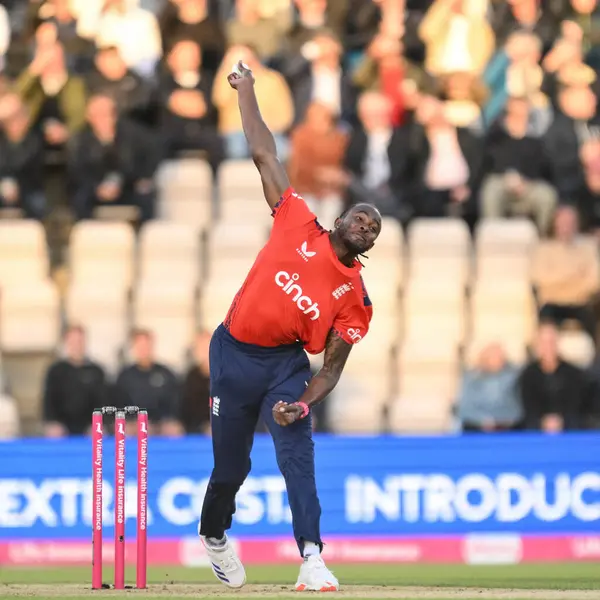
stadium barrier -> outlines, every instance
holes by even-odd
[[[323,512],[322,527],[329,562],[393,562],[500,563],[599,560],[600,548],[600,436],[596,434],[569,434],[556,436],[506,435],[453,437],[345,437],[319,436],[316,441],[317,475]],[[89,565],[91,555],[92,485],[89,439],[25,440],[0,443],[0,565]],[[148,564],[207,565],[207,560],[195,532],[212,463],[210,439],[191,437],[174,440],[152,438],[149,443],[148,496]],[[268,436],[258,436],[253,451],[253,471],[240,492],[231,535],[246,563],[297,562],[299,553],[291,536],[291,518],[283,480],[277,469],[272,444]],[[136,480],[134,468],[127,471],[125,512],[127,539],[135,540]],[[113,536],[113,485],[104,480],[104,535]],[[135,542],[126,544],[126,561],[135,561]],[[110,462],[114,444],[106,444],[105,459]],[[135,465],[135,449],[132,444],[130,458],[126,464]],[[109,564],[114,557],[109,545],[104,558]]]

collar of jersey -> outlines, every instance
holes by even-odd
[[[327,251],[329,254],[330,258],[339,271],[345,275],[351,277],[356,277],[360,272],[363,266],[355,259],[354,263],[352,267],[348,267],[340,261],[331,244],[328,231],[323,231],[326,235],[326,241]]]

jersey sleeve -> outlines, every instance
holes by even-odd
[[[282,230],[305,226],[310,223],[315,223],[318,227],[316,216],[311,212],[303,198],[299,196],[290,186],[282,195],[279,201],[273,209],[272,214],[274,218],[274,228]]]
[[[373,312],[372,304],[369,298],[361,276],[361,296],[360,300],[349,305],[340,312],[334,321],[333,328],[338,335],[345,341],[350,344],[355,344],[362,340],[368,331]]]

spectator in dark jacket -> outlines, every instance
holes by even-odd
[[[156,141],[144,127],[124,118],[118,118],[115,102],[109,95],[98,93],[90,98],[87,109],[88,126],[79,134],[72,145],[69,160],[70,181],[73,187],[73,208],[77,219],[90,218],[95,207],[101,205],[129,205],[138,207],[141,222],[153,218],[155,199],[155,189],[153,179],[159,158]]]
[[[187,373],[184,384],[181,411],[181,422],[186,432],[190,434],[197,433],[210,434],[210,411],[209,348],[211,336],[208,332],[202,331],[197,333],[195,340],[194,353],[194,363]]]
[[[113,46],[108,46],[97,51],[94,62],[95,70],[90,73],[88,80],[88,87],[92,93],[105,92],[111,95],[115,101],[120,114],[143,120],[147,120],[153,92],[151,85],[136,73],[128,69],[126,64],[121,56],[117,47]]]
[[[549,183],[550,167],[542,139],[529,133],[530,111],[529,101],[525,98],[509,98],[507,105],[506,114],[501,122],[492,127],[487,136],[485,148],[484,170],[486,174],[481,191],[481,214],[483,218],[498,218],[514,214],[533,214],[541,234],[548,234],[553,215],[553,211],[558,201],[556,189]]]
[[[22,210],[27,218],[42,219],[46,213],[46,202],[43,190],[42,168],[44,163],[42,138],[40,132],[31,127],[29,113],[18,95],[11,92],[0,99],[0,208],[16,208]]]
[[[597,235],[600,230],[600,137],[596,138],[592,138],[583,144],[580,154],[583,171],[583,181],[577,199],[580,210],[584,216],[586,221],[586,225],[592,228]]]
[[[582,186],[583,174],[579,156],[580,147],[591,137],[600,135],[600,117],[597,113],[598,107],[598,99],[589,87],[585,86],[577,86],[563,87],[559,93],[558,100],[559,108],[562,114],[558,114],[545,136],[544,141],[551,164],[552,172],[552,180],[559,193],[561,200],[575,203],[577,195]]]
[[[404,167],[404,180],[410,182],[409,186],[416,201],[416,214],[425,217],[442,217],[452,210],[465,216],[474,212],[473,202],[479,183],[483,147],[481,140],[467,128],[459,128],[450,123],[446,116],[443,101],[432,95],[422,95],[415,114],[417,123],[409,132],[410,149],[407,162]]]
[[[173,158],[183,151],[192,150],[202,150],[206,152],[210,164],[216,169],[223,156],[223,144],[217,130],[217,113],[211,101],[212,91],[212,76],[202,69],[200,48],[196,42],[190,39],[184,39],[177,42],[169,53],[167,61],[169,70],[161,79],[159,91],[160,115],[160,125],[166,158]]]
[[[211,72],[213,76],[218,69],[224,55],[226,43],[223,25],[218,17],[210,13],[208,0],[192,0],[180,1],[170,0],[166,5],[159,19],[165,55],[169,53],[180,39],[184,38],[194,40],[200,45],[202,52],[202,63],[205,69]]]
[[[151,431],[165,435],[178,435],[183,431],[177,419],[180,411],[179,390],[175,374],[165,366],[155,362],[154,355],[153,336],[151,332],[144,330],[136,330],[132,336],[132,351],[134,363],[124,368],[119,374],[115,386],[117,407],[136,406],[147,409]]]
[[[293,54],[283,61],[281,69],[288,82],[294,99],[295,111],[295,123],[300,123],[304,118],[309,105],[315,101],[327,104],[336,116],[347,122],[353,122],[355,117],[354,107],[356,95],[349,76],[343,72],[341,61],[343,49],[338,39],[328,31],[316,32],[311,41],[304,45],[301,54]]]
[[[549,433],[583,429],[589,411],[590,385],[583,371],[562,359],[558,352],[557,331],[554,325],[543,324],[538,331],[535,352],[535,359],[526,366],[520,377],[520,389],[525,415],[525,428],[532,430],[539,430]]]
[[[388,98],[377,92],[366,92],[361,97],[358,104],[358,113],[361,126],[353,131],[345,154],[344,165],[352,177],[348,190],[349,201],[352,203],[366,201],[375,203],[382,214],[400,217],[403,203],[402,190],[408,150],[405,130],[392,128],[392,105]]]
[[[86,433],[91,425],[92,413],[94,409],[105,405],[107,398],[105,375],[101,367],[86,358],[85,347],[85,333],[81,327],[70,327],[64,336],[65,357],[54,363],[48,371],[44,388],[43,411],[44,430],[46,437],[62,437],[68,435],[80,435]]]

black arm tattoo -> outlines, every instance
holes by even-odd
[[[331,330],[328,335],[326,343],[323,366],[320,370],[311,380],[300,400],[309,406],[317,404],[327,397],[336,386],[343,370],[351,350],[352,345],[343,340],[334,330]]]
[[[334,380],[336,385],[340,377],[352,348],[352,345],[348,343],[340,337],[336,331],[332,329],[329,333],[326,342],[323,366],[319,373],[323,373],[323,375]]]

